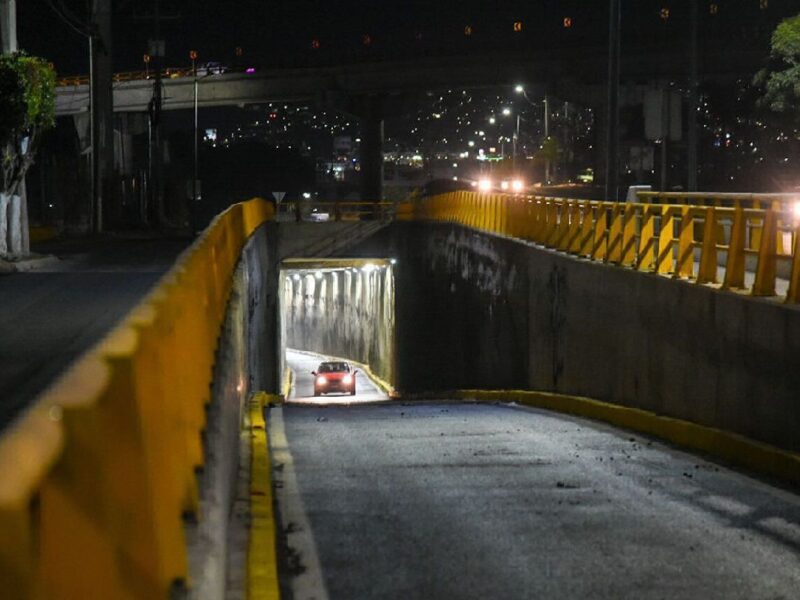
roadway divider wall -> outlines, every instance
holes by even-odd
[[[257,199],[233,206],[222,214],[181,257],[156,288],[127,318],[93,349],[81,358],[0,438],[0,578],[5,598],[164,598],[186,586],[189,575],[184,515],[199,515],[200,494],[196,472],[206,459],[201,434],[206,426],[218,341],[226,313],[235,269],[248,236],[273,216],[272,204]]]
[[[398,218],[415,222],[394,227],[394,253],[398,258],[398,348],[399,390],[408,392],[468,388],[536,390],[592,398],[733,432],[795,452],[800,451],[800,405],[795,401],[800,384],[800,311],[790,295],[759,297],[776,281],[772,268],[777,252],[777,224],[788,217],[777,208],[754,213],[748,236],[760,225],[760,270],[750,291],[706,283],[697,274],[702,265],[692,264],[693,274],[680,275],[681,248],[709,242],[720,224],[710,218],[702,229],[709,235],[689,243],[688,218],[683,225],[664,225],[662,250],[670,256],[670,272],[662,273],[653,265],[637,265],[640,244],[661,246],[661,240],[650,238],[649,226],[639,207],[459,193],[399,207]],[[592,248],[601,247],[602,254],[593,257],[571,251],[572,233],[591,232]],[[622,240],[619,254],[610,254],[615,239]],[[632,245],[634,263],[623,261]],[[797,271],[794,252],[786,257]],[[624,216],[630,209],[638,211],[626,221]]]

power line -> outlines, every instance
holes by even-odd
[[[80,35],[86,37],[91,37],[92,33],[89,27],[81,24],[79,19],[74,15],[64,6],[59,3],[58,5],[52,0],[46,0],[48,5],[59,18],[73,30]]]

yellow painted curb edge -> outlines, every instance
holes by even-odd
[[[800,485],[800,454],[795,453],[753,440],[741,435],[669,417],[661,416],[648,411],[603,402],[583,397],[541,392],[514,390],[503,391],[473,390],[459,390],[454,393],[456,398],[492,401],[502,400],[607,422],[614,425],[654,436],[692,450],[697,450],[759,473],[775,477],[792,485]]]
[[[291,368],[287,366],[284,371],[282,390],[283,400],[285,401],[290,395],[292,386],[294,382],[295,374]]]
[[[273,500],[268,436],[264,414],[264,405],[278,397],[259,392],[252,396],[248,403],[248,412],[251,436],[250,479],[250,525],[247,562],[247,599],[252,600],[272,600],[280,598],[278,579],[276,548],[276,527]]]

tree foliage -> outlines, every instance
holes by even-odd
[[[760,102],[761,106],[775,112],[782,113],[788,113],[800,123],[800,15],[783,20],[778,26],[773,34],[771,42],[770,65],[756,76],[755,83],[763,87],[764,92]]]
[[[10,195],[14,194],[28,169],[33,163],[42,132],[53,126],[55,118],[55,70],[46,60],[19,53],[0,55],[0,148],[2,148],[2,181],[0,181],[0,191]]]

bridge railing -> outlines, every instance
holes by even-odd
[[[203,463],[202,436],[216,350],[237,263],[246,240],[260,224],[273,217],[272,205],[260,199],[236,205],[219,215],[154,289],[107,337],[74,364],[36,403],[0,436],[0,577],[3,598],[166,598],[177,583],[187,579],[187,555],[183,515],[198,513],[198,493],[195,470]]]
[[[800,302],[800,258],[798,254],[800,218],[793,204],[773,199],[763,201],[768,207],[744,208],[746,202],[762,204],[754,198],[736,201],[730,198],[732,206],[717,206],[715,202],[697,203],[698,199],[670,204],[599,202],[546,197],[485,194],[462,191],[435,196],[422,201],[405,203],[398,208],[398,220],[431,220],[448,222],[532,242],[590,260],[619,266],[638,271],[656,273],[702,284],[717,284],[724,289],[736,290],[758,296],[776,296],[779,286],[786,303]],[[668,197],[673,203],[680,198]]]
[[[340,201],[308,201],[303,200],[292,202],[284,202],[279,205],[278,214],[287,220],[319,222],[326,221],[365,221],[370,220],[385,221],[394,220],[396,213],[396,204],[392,202]]]

